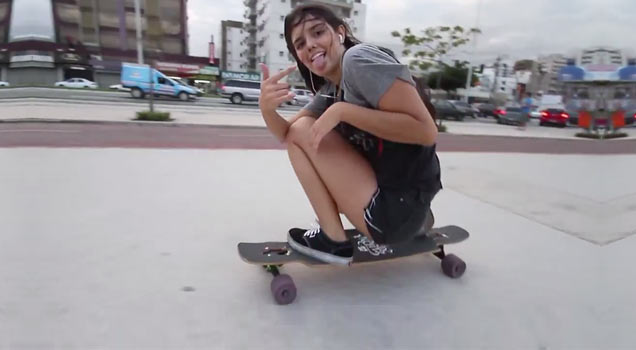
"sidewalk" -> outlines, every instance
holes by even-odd
[[[298,264],[282,268],[294,278],[299,294],[293,305],[277,306],[270,295],[270,277],[261,268],[243,263],[235,252],[238,241],[282,240],[289,226],[307,226],[315,218],[284,151],[235,151],[114,149],[0,149],[0,164],[7,164],[0,173],[0,324],[0,348],[223,349],[521,349],[628,349],[635,344],[636,281],[632,278],[636,220],[636,156],[598,156],[440,153],[444,187],[433,203],[437,226],[457,224],[472,233],[467,241],[447,248],[467,262],[468,268],[462,279],[450,280],[441,273],[438,260],[429,255],[347,268],[310,268]],[[599,163],[617,170],[612,181],[602,181],[603,175],[593,171]]]
[[[136,111],[147,110],[147,106],[132,102],[124,102],[117,104],[94,103],[66,104],[38,99],[23,100],[15,101],[4,101],[2,110],[0,114],[0,121],[14,121],[37,120],[94,122],[107,123],[111,122],[153,124],[166,124],[162,122],[145,122],[133,121]],[[208,106],[198,106],[194,104],[175,104],[173,105],[157,105],[156,110],[170,112],[175,121],[167,123],[173,125],[189,125],[265,127],[265,124],[256,105],[252,104],[249,108],[238,107],[228,104],[212,108]],[[450,134],[506,136],[569,139],[575,139],[575,134],[581,130],[573,127],[564,128],[544,127],[538,127],[538,121],[532,120],[526,129],[522,130],[514,126],[498,125],[492,120],[474,119],[467,118],[465,122],[443,121]],[[279,112],[286,117],[292,117],[300,109],[293,107],[285,106]],[[630,127],[623,130],[630,134],[630,139],[636,139],[636,128]]]

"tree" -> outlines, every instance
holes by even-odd
[[[452,50],[469,42],[471,35],[481,33],[480,29],[474,28],[466,30],[461,26],[439,26],[437,27],[428,27],[422,31],[423,36],[418,36],[413,33],[410,28],[403,29],[403,34],[396,30],[391,33],[393,37],[399,37],[405,46],[403,55],[411,57],[410,68],[418,68],[422,70],[426,70],[436,64],[440,66],[440,68],[444,65],[442,61]]]
[[[514,71],[530,71],[532,70],[534,65],[534,60],[524,59],[525,60],[520,60],[514,63]]]
[[[429,75],[428,80],[429,86],[434,86],[439,84],[438,88],[447,91],[456,90],[456,89],[465,87],[468,71],[468,62],[463,61],[463,62],[456,61],[454,66],[445,65],[442,71],[436,72]],[[478,79],[474,74],[471,79],[471,85],[475,83]]]

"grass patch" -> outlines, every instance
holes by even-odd
[[[136,116],[135,120],[150,121],[172,121],[175,119],[170,118],[170,113],[168,112],[158,112],[142,111],[136,113],[137,117]]]

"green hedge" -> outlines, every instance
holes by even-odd
[[[170,113],[168,112],[158,112],[142,111],[136,113],[137,117],[135,120],[152,121],[171,121],[175,119],[170,118]]]
[[[610,133],[606,134],[596,133],[582,132],[580,132],[575,135],[577,137],[595,139],[610,139],[626,137],[629,135],[627,134],[622,132]]]

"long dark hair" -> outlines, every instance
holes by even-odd
[[[335,30],[340,26],[345,27],[344,47],[348,49],[360,43],[358,39],[354,37],[349,26],[330,9],[324,5],[316,4],[307,4],[296,7],[290,14],[285,17],[284,26],[284,32],[286,43],[288,50],[292,55],[296,61],[299,71],[305,82],[306,87],[315,93],[327,82],[324,78],[314,74],[310,77],[311,72],[300,60],[297,56],[291,37],[293,28],[300,24],[307,16],[311,16],[317,19],[323,19],[331,28]]]
[[[332,10],[325,6],[320,4],[306,4],[297,7],[288,15],[285,17],[284,26],[284,34],[288,50],[292,55],[296,61],[299,71],[305,82],[307,89],[313,91],[315,95],[327,81],[324,78],[314,74],[301,62],[297,55],[292,40],[292,30],[309,16],[318,19],[322,19],[335,30],[342,25],[345,29],[344,45],[346,50],[362,42],[353,35],[347,23],[336,15]],[[418,79],[414,77],[417,91],[433,118],[436,118],[435,108],[430,101],[430,96],[426,93],[428,89],[423,79]],[[399,63],[399,61],[391,50],[387,48],[379,47],[378,48],[391,56]]]

